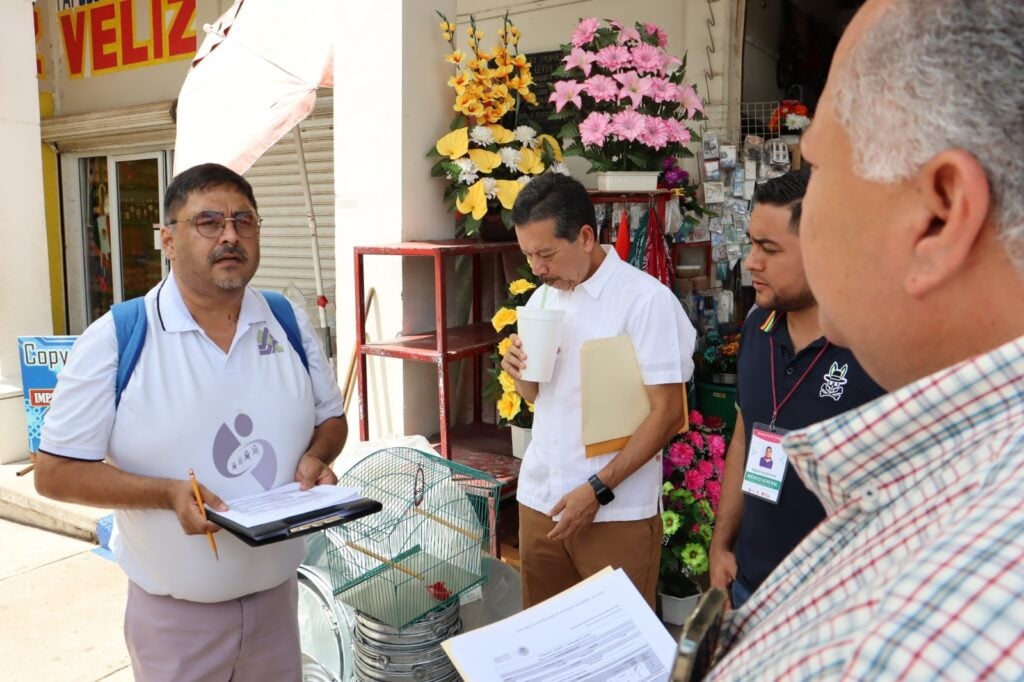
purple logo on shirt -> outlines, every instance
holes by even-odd
[[[268,327],[264,327],[258,331],[256,336],[260,355],[269,355],[275,353],[283,352],[283,348],[271,334]]]
[[[239,438],[247,438],[253,431],[253,419],[241,412],[234,420],[234,430],[225,423],[220,426],[214,440],[212,452],[214,464],[220,473],[229,478],[235,478],[249,471],[264,489],[269,489],[273,486],[277,467],[276,454],[273,447],[267,440],[255,439],[243,443]]]

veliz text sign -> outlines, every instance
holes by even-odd
[[[70,78],[101,75],[119,71],[189,58],[193,56],[197,49],[196,24],[196,0],[102,0],[90,3],[68,0],[59,0],[61,9],[57,15],[60,38]]]

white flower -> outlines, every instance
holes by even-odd
[[[517,127],[514,132],[516,140],[525,145],[534,146],[537,133],[532,127],[524,125]]]
[[[515,179],[521,186],[525,186],[527,184],[531,181],[532,177],[524,174]]]
[[[489,177],[484,177],[482,181],[485,194],[488,199],[494,199],[497,195],[497,188],[496,179]]]
[[[515,171],[522,155],[519,149],[507,146],[499,148],[498,153],[501,159],[502,164],[511,171]]]
[[[810,125],[811,121],[809,117],[798,114],[787,114],[785,119],[784,126],[785,128],[793,130],[804,130]]]
[[[566,175],[571,175],[567,166],[564,162],[557,161],[552,163],[550,167],[550,172]]]
[[[562,138],[562,148],[563,150],[567,149],[571,147],[575,144],[575,140],[572,137]]]
[[[469,185],[474,183],[478,177],[478,169],[471,159],[467,158],[460,158],[451,162],[459,167],[460,171],[458,181]]]
[[[489,145],[495,142],[492,131],[489,128],[479,125],[472,128],[470,135],[471,140],[481,145]]]

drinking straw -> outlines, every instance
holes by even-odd
[[[549,288],[546,284],[542,286],[542,290],[541,307],[542,309],[546,307],[546,301]]]

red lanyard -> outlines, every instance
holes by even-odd
[[[774,356],[774,343],[773,338],[769,337],[770,352],[771,386],[772,394],[773,410],[770,428],[773,431],[777,415],[799,387],[828,348],[829,344],[827,340],[824,345],[807,368],[780,403],[777,399],[776,386],[776,380]]]

